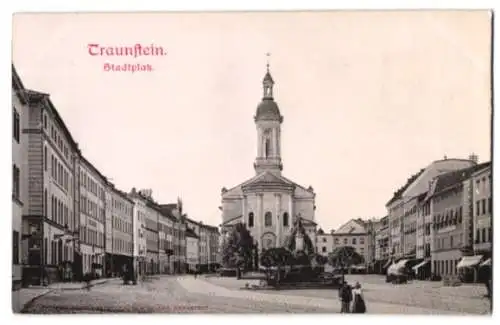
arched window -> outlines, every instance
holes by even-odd
[[[270,155],[270,139],[268,138],[266,138],[265,143],[265,156],[267,159]]]
[[[272,213],[270,212],[266,212],[265,215],[265,220],[264,222],[266,227],[272,226]]]
[[[248,216],[248,225],[249,227],[253,227],[254,225],[254,216],[253,212],[250,212]]]
[[[284,212],[283,217],[283,226],[285,226],[285,227],[289,225],[289,216],[287,212]]]

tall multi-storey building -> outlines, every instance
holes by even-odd
[[[110,183],[106,192],[106,269],[108,275],[115,275],[120,274],[125,270],[131,270],[133,267],[134,246],[133,237],[133,214],[134,202],[123,192],[114,187],[114,185]]]
[[[188,270],[188,272],[198,272],[199,270],[200,253],[199,246],[199,237],[194,230],[188,224],[185,232],[186,240],[186,259]]]
[[[146,207],[146,200],[134,187],[129,194],[130,199],[134,202],[133,209],[133,240],[134,272],[141,275],[146,273],[146,243],[145,228],[147,208]]]
[[[207,230],[208,242],[208,270],[211,271],[215,271],[221,264],[219,260],[220,252],[220,248],[219,244],[220,240],[220,236],[219,229],[213,226],[205,225]]]
[[[79,208],[80,212],[79,225],[80,233],[78,250],[81,255],[82,270],[83,274],[91,272],[101,275],[105,274],[104,266],[105,250],[105,221],[106,197],[105,192],[108,185],[106,177],[101,174],[89,161],[80,155],[79,163],[79,167],[77,176],[79,181]]]
[[[487,170],[490,163],[485,163],[443,174],[435,178],[431,184],[429,193],[426,202],[430,202],[430,212],[432,216],[432,225],[430,229],[431,273],[443,276],[457,275],[459,272],[460,264],[464,257],[475,253],[470,248],[472,244],[472,233],[471,229],[474,222],[474,213],[467,213],[470,211],[474,212],[474,206],[478,206],[471,203],[470,197],[473,187],[467,186],[471,183],[474,184],[474,179],[473,175],[484,170]],[[476,265],[480,262],[481,258],[477,258]]]
[[[21,265],[26,263],[28,259],[28,255],[22,253],[27,253],[28,249],[21,249],[21,242],[27,247],[29,242],[22,240],[23,226],[23,206],[28,203],[27,189],[28,169],[29,167],[27,162],[28,154],[28,136],[22,131],[28,127],[28,115],[29,111],[28,102],[24,87],[13,65],[12,67],[12,112],[13,116],[12,123],[12,129],[13,133],[12,140],[12,170],[13,174],[12,185],[12,239],[13,243],[12,250],[12,281],[13,287],[17,288],[20,286],[22,278],[22,269]]]
[[[473,250],[475,255],[482,255],[486,258],[491,258],[493,236],[492,231],[492,199],[491,195],[492,191],[491,163],[481,165],[481,168],[474,172],[471,178],[474,189],[472,197],[473,207],[473,241],[474,239]]]
[[[390,245],[393,258],[399,259],[404,257],[411,258],[416,258],[416,253],[417,239],[416,230],[418,222],[417,213],[418,208],[417,205],[419,196],[425,194],[429,189],[429,182],[437,176],[441,174],[473,166],[477,162],[473,159],[448,159],[446,158],[442,160],[435,161],[412,176],[407,180],[406,184],[396,191],[393,196],[386,205],[388,212],[390,231]]]
[[[375,255],[374,253],[375,260],[375,264],[374,268],[375,272],[383,274],[389,266],[391,262],[390,258],[391,254],[389,242],[390,238],[390,233],[389,220],[388,216],[384,216],[386,217],[381,218],[380,222],[375,234]]]
[[[171,216],[174,221],[173,224],[171,239],[173,255],[169,257],[169,261],[171,265],[173,273],[183,273],[187,271],[186,253],[186,232],[187,226],[185,214],[181,216],[182,212],[181,214],[179,203],[172,203],[168,204],[160,204],[160,208],[163,214],[166,215]]]
[[[70,276],[74,258],[74,235],[77,225],[74,221],[75,187],[78,181],[74,178],[75,168],[75,158],[80,154],[77,145],[49,97],[50,95],[30,90],[23,90],[24,95],[29,105],[23,131],[26,135],[28,146],[26,183],[27,187],[27,199],[23,207],[23,237],[28,241],[23,243],[23,248],[26,253],[24,257],[26,278],[27,282],[41,281],[44,277],[50,281]]]
[[[172,256],[174,255],[173,238],[174,227],[175,227],[177,221],[175,217],[172,213],[171,209],[165,208],[164,206],[160,206],[159,229],[159,253],[160,273],[171,274],[173,271],[173,260]]]

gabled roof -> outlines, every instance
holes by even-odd
[[[359,234],[363,234],[367,233],[364,223],[357,219],[351,219],[343,225],[337,230],[335,231],[334,235]]]
[[[242,184],[242,189],[251,187],[256,186],[267,186],[271,185],[283,186],[292,188],[296,185],[294,183],[283,178],[269,171],[264,171],[248,181]]]
[[[177,206],[176,204],[159,204],[158,207],[161,213],[161,215],[176,222],[178,221],[176,217],[174,216],[173,211]]]

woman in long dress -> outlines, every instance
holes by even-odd
[[[353,296],[352,313],[365,313],[366,311],[366,307],[363,294],[361,287],[361,285],[357,282],[354,287],[353,291]]]

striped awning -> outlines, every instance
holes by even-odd
[[[488,258],[488,259],[481,263],[480,266],[480,267],[487,266],[491,266],[492,262],[491,258]]]
[[[425,260],[427,261],[424,261],[414,266],[413,265],[413,269],[416,273],[420,267],[424,266],[429,263],[431,262],[429,260]]]
[[[457,269],[464,268],[473,267],[478,265],[483,257],[482,255],[476,255],[472,256],[463,256],[459,263],[457,265]]]

